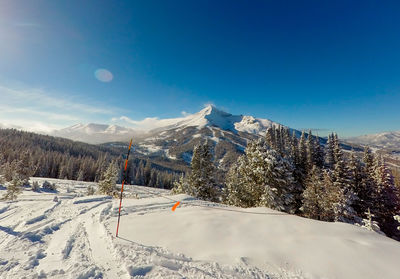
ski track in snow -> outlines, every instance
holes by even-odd
[[[0,202],[0,279],[31,278],[76,278],[80,279],[99,278],[157,278],[161,279],[196,278],[203,279],[292,278],[377,278],[377,274],[383,273],[385,278],[396,278],[400,253],[400,246],[393,240],[348,224],[338,223],[328,223],[287,215],[282,220],[274,211],[263,208],[249,209],[239,209],[197,200],[187,195],[171,196],[172,201],[161,196],[170,195],[167,190],[127,185],[121,213],[120,237],[115,237],[119,200],[100,195],[84,196],[87,185],[98,186],[94,183],[88,183],[48,179],[59,186],[57,193],[35,193],[26,188],[16,202]],[[170,211],[176,199],[182,202],[176,212]],[[344,255],[338,251],[344,250],[350,255]],[[353,261],[346,267],[341,263],[346,262]],[[249,230],[250,225],[255,225],[255,229]],[[211,211],[212,207],[221,209]],[[56,195],[59,201],[53,201]],[[237,214],[243,212],[255,214]]]
[[[249,265],[244,260],[236,266],[225,266],[213,262],[197,261],[180,254],[171,253],[166,248],[148,246],[137,243],[123,237],[118,238],[114,237],[115,221],[118,211],[118,200],[113,200],[108,197],[98,196],[80,197],[76,195],[57,193],[52,194],[34,193],[30,191],[24,191],[18,202],[0,202],[0,278],[78,278],[82,279],[95,278],[272,278],[263,271]],[[168,210],[172,207],[173,201],[166,201],[150,205],[146,203],[132,207],[123,207],[122,218],[127,214],[138,216]],[[132,190],[137,193],[139,197],[148,197],[153,193],[158,195],[165,194],[165,190],[148,189],[140,192],[141,186]],[[57,194],[59,202],[52,201]],[[289,278],[302,278],[294,276]]]

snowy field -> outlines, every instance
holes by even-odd
[[[15,202],[0,202],[0,278],[220,278],[400,278],[400,242],[355,226],[341,223],[326,223],[289,215],[264,208],[242,209],[202,202],[185,195],[172,196],[165,190],[136,186],[127,186],[127,196],[123,203],[119,238],[115,238],[115,233],[119,200],[97,195],[86,196],[87,185],[98,186],[94,183],[47,179],[58,186],[58,192],[33,192],[27,187]],[[169,199],[178,200],[183,203],[174,212],[170,210],[175,202]],[[0,188],[0,196],[6,191]],[[59,201],[53,201],[56,195]]]

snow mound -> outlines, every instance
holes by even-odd
[[[259,270],[269,270],[271,275],[286,270],[292,274],[301,274],[306,278],[398,278],[399,271],[398,264],[400,257],[400,243],[381,235],[353,225],[341,223],[330,223],[307,219],[278,212],[265,208],[242,209],[201,202],[186,196],[173,196],[172,199],[182,201],[182,205],[173,213],[170,209],[174,202],[161,197],[143,200],[134,200],[124,201],[125,215],[120,226],[120,236],[134,242],[149,246],[163,247],[174,253],[182,253],[186,256],[198,260],[217,263],[228,266],[233,266],[244,263]],[[115,224],[115,220],[110,220],[111,229]],[[148,270],[150,278],[152,271]]]

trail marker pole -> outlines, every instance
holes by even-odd
[[[127,172],[127,167],[130,151],[132,143],[132,139],[131,138],[130,142],[127,155],[125,162],[125,166],[124,167],[122,183],[120,197],[120,201],[118,215],[118,219],[116,233],[116,237],[118,237],[118,233],[120,221],[120,216],[122,203],[123,191],[124,186]]]

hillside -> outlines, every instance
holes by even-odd
[[[356,226],[342,223],[329,223],[307,219],[263,208],[243,209],[199,201],[187,195],[170,196],[168,191],[137,186],[127,186],[127,199],[124,199],[119,238],[115,238],[118,200],[100,196],[82,196],[88,186],[97,184],[62,180],[50,180],[58,185],[58,193],[36,193],[27,188],[16,202],[0,202],[0,278],[6,278],[98,278],[328,278],[359,279],[378,278],[398,278],[398,260],[400,256],[400,243],[389,238]],[[178,200],[183,203],[174,212],[170,211],[174,201],[168,199]],[[59,201],[53,201],[56,195]],[[0,189],[1,196],[5,189]]]
[[[126,153],[126,143],[116,146],[94,145],[56,137],[42,135],[28,132],[24,132],[11,129],[0,129],[0,174],[6,174],[10,175],[22,163],[26,168],[29,176],[33,176],[55,178],[60,178],[85,181],[99,181],[110,163],[114,162],[120,167],[122,163],[122,158]],[[181,163],[169,160],[163,160],[159,158],[151,158],[136,152],[131,155],[129,162],[128,177],[130,183],[139,183],[143,185],[168,188],[172,186],[173,181],[177,179],[187,168],[186,163]]]

